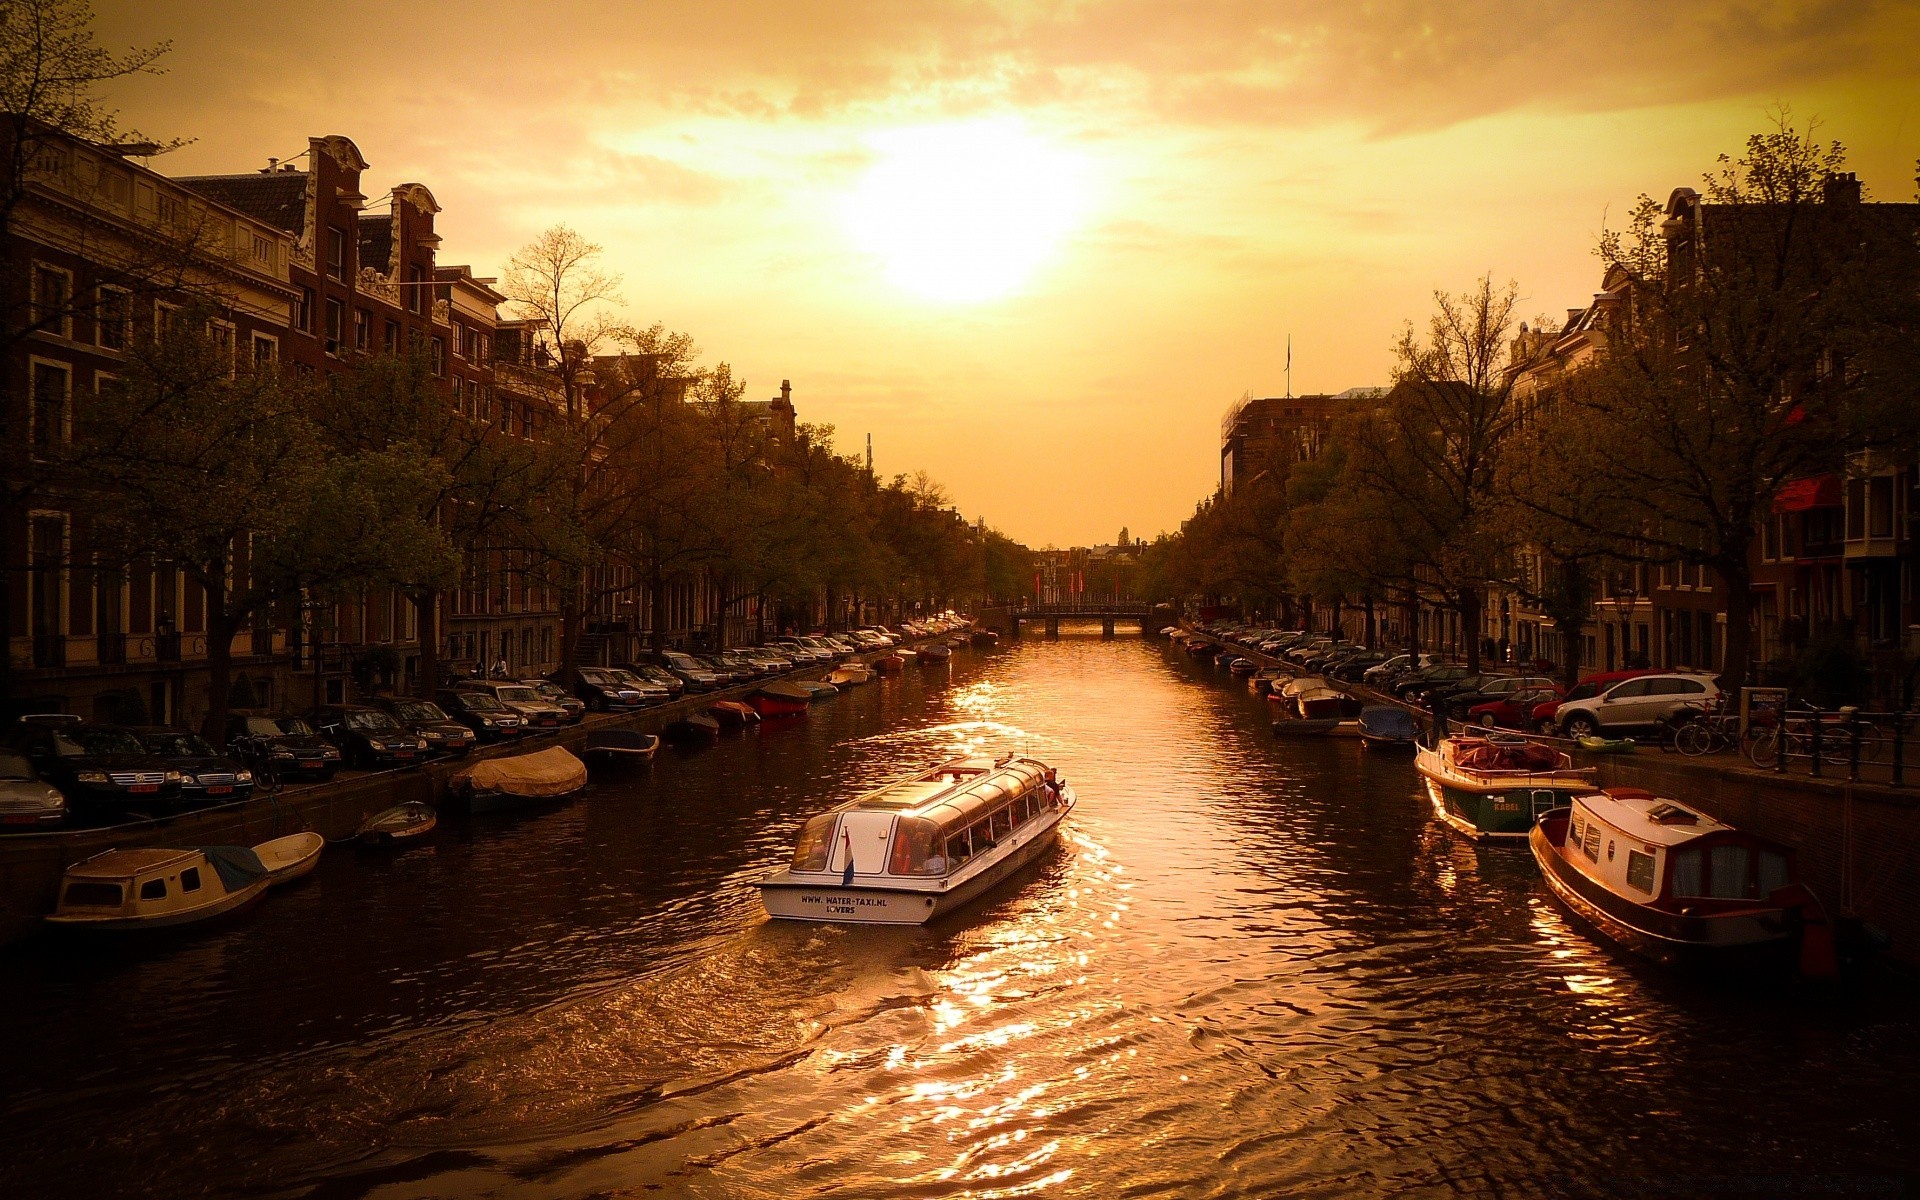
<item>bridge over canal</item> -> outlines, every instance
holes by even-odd
[[[1047,637],[1057,637],[1061,621],[1100,621],[1103,637],[1114,637],[1120,624],[1137,627],[1142,634],[1150,634],[1163,625],[1172,623],[1174,614],[1170,608],[1131,600],[1080,598],[1073,600],[1050,603],[1025,603],[987,607],[978,614],[979,623],[1013,638],[1020,638],[1025,622],[1043,622]]]

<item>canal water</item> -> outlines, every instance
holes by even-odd
[[[1277,742],[1247,688],[1161,644],[1094,634],[975,652],[817,704],[806,719],[727,738],[555,812],[444,825],[438,843],[384,859],[342,847],[241,925],[170,947],[110,954],[34,944],[0,953],[0,1195],[365,1197],[1542,1196],[1893,1195],[1916,1166],[1920,1026],[1910,992],[1884,980],[1848,997],[1701,990],[1607,953],[1570,925],[1544,894],[1524,850],[1470,846],[1428,820],[1410,764],[1342,741]],[[1060,765],[1081,798],[1059,851],[984,902],[926,930],[849,929],[767,922],[752,883],[783,860],[803,816],[943,754],[1017,749]]]

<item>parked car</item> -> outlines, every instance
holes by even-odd
[[[433,702],[412,697],[391,697],[375,700],[373,704],[393,717],[398,723],[425,739],[428,754],[454,758],[466,757],[478,741],[472,730],[453,719]]]
[[[309,777],[323,780],[332,778],[342,763],[339,749],[319,736],[312,726],[299,716],[263,710],[242,709],[229,711],[226,733],[226,748],[257,774],[268,765],[281,777]]]
[[[25,755],[13,750],[0,750],[0,832],[17,832],[58,826],[66,820],[68,812],[65,798],[57,788],[43,780]]]
[[[183,807],[248,799],[254,789],[254,777],[250,768],[212,746],[198,734],[182,727],[135,727],[130,730],[149,754],[165,761],[181,774],[181,803]]]
[[[317,707],[306,714],[307,721],[339,749],[346,765],[362,769],[418,766],[427,758],[428,743],[422,735],[403,726],[394,716],[380,708],[364,705],[340,704]]]
[[[1448,664],[1436,664],[1410,674],[1392,685],[1391,691],[1398,698],[1417,703],[1420,695],[1429,689],[1454,685],[1474,675],[1463,666]]]
[[[516,739],[522,735],[524,722],[518,714],[489,692],[463,689],[444,689],[436,694],[436,702],[452,719],[467,727],[481,743],[492,743]]]
[[[659,654],[659,664],[680,680],[685,690],[689,692],[702,692],[714,690],[722,685],[721,676],[690,655],[683,652],[669,650]]]
[[[591,712],[626,711],[643,706],[647,701],[643,692],[624,683],[605,667],[582,666],[553,677],[552,682],[560,686],[570,687],[573,695]]]
[[[1562,703],[1555,719],[1562,732],[1569,737],[1601,735],[1610,736],[1655,728],[1684,707],[1717,700],[1721,692],[1715,679],[1705,676],[1685,674],[1655,674],[1619,682],[1593,698]]]
[[[1556,716],[1562,703],[1593,698],[1616,683],[1658,673],[1651,669],[1636,669],[1593,674],[1579,681],[1562,695],[1543,700],[1535,705],[1531,713],[1532,728],[1541,732],[1551,732],[1557,729]]]
[[[517,682],[503,681],[477,682],[462,685],[462,691],[490,694],[522,718],[522,730],[556,729],[566,722],[567,715],[564,708],[545,699],[533,687]]]
[[[584,720],[586,709],[585,703],[572,695],[560,685],[547,680],[537,679],[520,680],[524,685],[533,689],[541,699],[562,709],[564,713],[563,724],[576,724]]]
[[[1545,702],[1558,700],[1562,690],[1556,685],[1517,690],[1495,698],[1485,700],[1469,708],[1464,719],[1474,724],[1524,730],[1533,730],[1531,713],[1536,706]]]
[[[29,722],[17,724],[9,735],[8,747],[28,759],[39,778],[56,787],[64,796],[71,812],[90,821],[123,819],[131,815],[170,811],[178,807],[181,797],[181,774],[175,767],[149,754],[132,733],[120,727],[82,722],[58,725]]]
[[[1476,706],[1501,700],[1521,692],[1554,688],[1554,680],[1544,676],[1483,676],[1473,687],[1455,686],[1434,697],[1433,709],[1457,720],[1464,720]]]
[[[615,678],[625,686],[640,691],[648,703],[661,703],[680,696],[686,690],[684,681],[662,666],[642,664],[627,664],[610,669]]]

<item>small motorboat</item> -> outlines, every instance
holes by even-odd
[[[982,648],[991,648],[997,646],[1000,640],[997,631],[985,629],[975,629],[970,635],[971,642],[974,646]]]
[[[587,771],[583,762],[563,747],[556,746],[528,754],[483,760],[455,774],[449,786],[464,797],[471,813],[507,811],[532,805],[556,802],[576,796],[588,785]]]
[[[356,835],[361,844],[376,847],[389,847],[415,844],[425,839],[437,826],[437,812],[432,805],[415,801],[390,807],[370,816],[359,826]]]
[[[724,729],[739,729],[749,725],[758,724],[761,719],[760,713],[748,704],[738,701],[729,700],[716,703],[705,711]]]
[[[1752,970],[1830,977],[1838,973],[1835,930],[1823,906],[1799,879],[1789,848],[1743,832],[1677,802],[1640,789],[1616,788],[1575,795],[1569,805],[1546,812],[1529,832],[1529,847],[1551,894],[1580,920],[1629,950],[1666,965],[1709,968],[1716,977]]]
[[[1526,839],[1540,814],[1568,805],[1573,797],[1595,789],[1592,769],[1575,769],[1569,754],[1516,735],[1443,737],[1437,747],[1416,750],[1415,769],[1423,777],[1435,815],[1452,828],[1472,838]]]
[[[827,677],[828,682],[839,688],[858,686],[872,681],[875,673],[864,664],[853,662],[849,662],[834,669]]]
[[[231,845],[190,849],[152,848],[110,850],[66,869],[55,912],[44,920],[55,929],[94,932],[132,932],[170,929],[203,922],[243,910],[260,900],[271,883],[269,870],[253,849]]]
[[[1364,746],[1370,749],[1387,749],[1410,748],[1416,745],[1420,728],[1410,711],[1391,705],[1373,705],[1362,709],[1358,717],[1359,730]]]
[[[698,744],[714,740],[719,735],[721,728],[719,721],[705,713],[697,713],[671,723],[663,729],[662,736],[668,740],[681,744]]]
[[[1636,743],[1630,738],[1606,738],[1595,736],[1581,736],[1575,739],[1581,749],[1590,753],[1607,754],[1633,753],[1636,749]]]
[[[763,717],[782,717],[804,715],[813,698],[810,690],[790,681],[776,681],[762,686],[748,696],[747,700]]]
[[[1229,672],[1236,677],[1250,677],[1254,675],[1260,670],[1260,666],[1255,660],[1244,657],[1235,657],[1228,663]]]
[[[304,876],[313,870],[326,844],[325,838],[318,833],[304,832],[281,837],[253,846],[252,850],[269,872],[269,884],[276,885],[287,883]]]
[[[876,672],[883,675],[899,673],[904,667],[907,660],[899,651],[894,651],[874,659],[871,665]]]
[[[809,694],[810,701],[815,702],[833,697],[839,693],[839,689],[830,683],[823,680],[798,680],[794,683]]]
[[[1267,668],[1256,673],[1251,680],[1252,686],[1257,693],[1270,695],[1277,688],[1283,686],[1286,681],[1291,678],[1290,674],[1277,668]]]
[[[583,748],[582,756],[590,767],[619,767],[651,763],[661,742],[657,736],[631,729],[613,728],[588,731]]]
[[[950,660],[952,651],[946,644],[935,644],[919,649],[919,660],[922,665],[944,665]]]
[[[1210,658],[1219,653],[1222,647],[1208,640],[1200,638],[1190,638],[1185,644],[1186,651],[1195,658]]]

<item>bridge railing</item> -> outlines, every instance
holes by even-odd
[[[1149,602],[1113,599],[1106,600],[1090,597],[1071,601],[1044,603],[1025,602],[1011,606],[1008,611],[1017,616],[1148,616],[1155,607]]]

